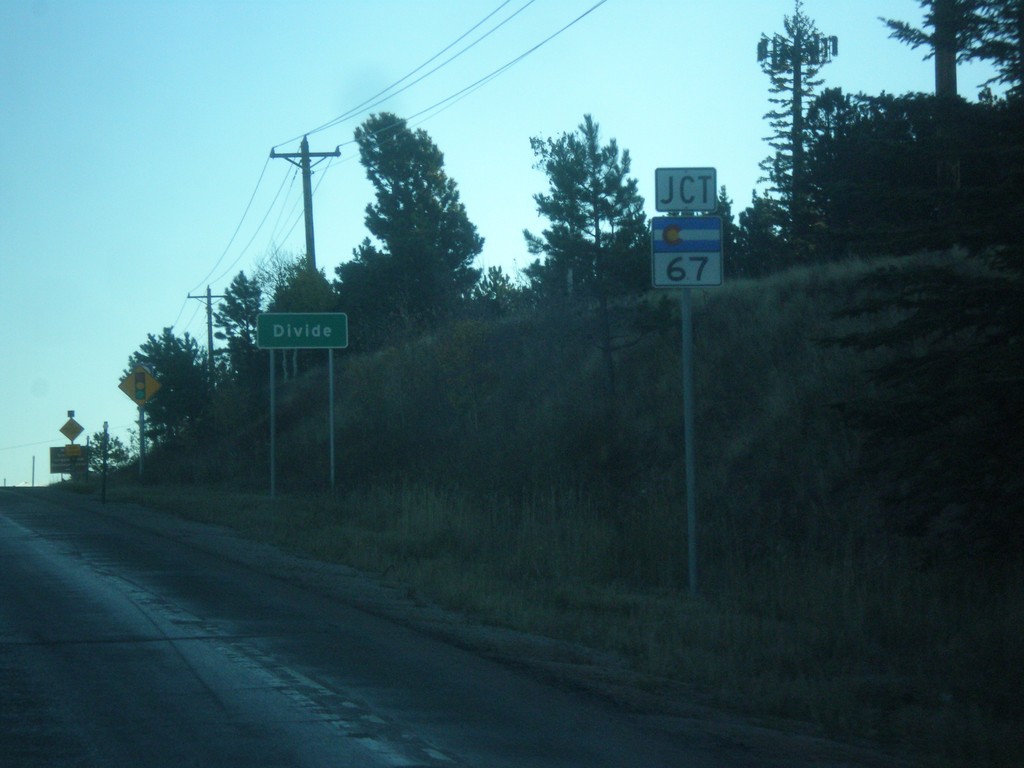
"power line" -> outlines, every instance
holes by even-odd
[[[421,77],[383,99],[375,101],[420,71],[456,45],[509,4],[510,0],[505,0],[486,16],[432,57],[389,86],[345,113],[308,132],[315,133],[328,129],[358,114],[365,107],[369,109],[404,91],[433,74],[495,32],[535,2],[530,0],[472,43]],[[490,82],[584,19],[608,1],[599,0],[581,14],[538,43],[494,70],[452,94],[409,116],[408,121],[426,115],[425,120],[435,116]],[[238,234],[250,210],[264,177],[269,161],[268,157],[240,220],[223,252],[208,273],[192,290],[196,290],[209,280],[223,260]],[[284,184],[284,179],[274,199],[253,235],[230,266],[217,277],[218,281],[231,271],[254,241],[276,203]],[[172,327],[178,323],[187,303],[186,298]],[[317,189],[331,166],[329,162],[317,183]],[[289,237],[298,221],[297,217],[284,237]],[[278,144],[274,148],[298,139],[306,133]],[[356,143],[354,139],[340,145],[347,146]],[[377,133],[384,132],[395,126],[387,126]]]
[[[216,283],[225,278],[234,268],[251,246],[262,229],[274,207],[289,177],[289,173],[286,173],[269,207],[247,243],[243,247],[232,263],[212,281]]]
[[[190,318],[184,327],[184,333],[188,332],[192,325],[200,308],[199,305],[196,305]]]
[[[270,159],[284,159],[302,169],[304,209],[305,219],[305,237],[307,266],[313,272],[316,268],[311,179],[312,173],[310,158],[316,158],[318,163],[327,158],[340,156],[340,149],[336,147],[333,152],[313,152],[309,150],[308,138],[304,136],[298,153],[278,153],[272,148],[270,152]]]
[[[223,271],[213,279],[212,283],[217,283],[225,278],[234,268],[250,248],[263,228],[284,188],[286,182],[290,177],[292,182],[283,200],[278,219],[271,233],[271,245],[278,232],[281,218],[285,207],[284,203],[288,198],[299,172],[297,170],[290,174],[286,174],[274,198],[253,234],[231,264]],[[312,190],[315,195],[335,161],[335,156],[330,156],[327,163]],[[291,234],[298,222],[302,217],[302,212],[299,212],[290,226],[281,239],[286,240]],[[296,201],[292,208],[293,213],[300,201]]]
[[[313,194],[315,194],[326,177],[327,172],[329,171],[334,163],[335,157],[330,157],[328,162],[312,190]],[[297,213],[291,225],[285,233],[281,240],[287,240],[297,225],[300,219],[303,217],[304,211]],[[340,163],[346,162],[352,158],[346,158],[338,162]]]
[[[570,22],[535,45],[491,72],[460,90],[405,118],[406,122],[437,109],[438,113],[444,110],[438,107],[447,108],[498,77],[579,22],[608,1],[600,0]],[[378,130],[375,135],[387,132],[400,123],[396,122]],[[355,138],[341,144],[342,147],[355,143]]]
[[[207,325],[207,352],[208,372],[212,380],[214,371],[213,318],[213,303],[214,299],[222,299],[227,297],[222,294],[213,294],[208,284],[205,296],[201,295],[197,296],[191,294],[187,295],[189,299],[197,299],[205,301]]]
[[[52,443],[58,438],[52,438],[54,439],[31,443],[27,443],[18,445],[0,447],[0,451],[3,451],[20,449],[42,445],[47,445]]]
[[[52,438],[54,439],[45,440],[29,443],[7,446],[0,446],[0,451],[16,450],[44,445],[49,445],[59,438]],[[110,430],[130,429],[138,425],[134,423],[115,426],[109,426]]]
[[[536,0],[531,0],[504,21],[459,53],[404,88],[379,101],[375,101],[427,66],[453,47],[478,28],[512,1],[504,0],[499,6],[444,48],[408,73],[374,95],[348,110],[341,115],[309,131],[277,144],[274,148],[291,143],[303,137],[323,131],[378,105],[385,100],[398,94],[432,74],[474,46],[506,23]]]
[[[322,131],[370,110],[401,94],[421,82],[463,55],[509,22],[537,0],[528,0],[523,6],[461,50],[421,76],[401,88],[390,93],[387,93],[455,45],[507,4],[503,2],[501,6],[443,50],[402,78],[361,104],[336,118],[314,129],[311,133]]]
[[[255,198],[264,177],[270,158],[267,158],[248,202],[236,227],[227,245],[221,255],[210,270],[205,277],[201,280],[189,291],[190,293],[202,287],[216,270],[226,255],[242,226]]]
[[[287,207],[286,202],[290,197],[295,184],[295,181],[298,176],[298,171],[296,168],[291,175],[291,183],[280,208],[278,215],[270,235],[271,242],[274,242],[279,232],[281,231],[282,221],[285,217],[285,212]],[[293,213],[297,207],[298,199],[291,208]]]
[[[173,329],[178,323],[183,313],[186,306],[187,306],[188,298],[183,302],[176,317],[174,321],[169,328]]]

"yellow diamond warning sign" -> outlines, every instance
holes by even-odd
[[[83,432],[83,428],[74,418],[70,418],[60,429],[60,432],[66,436],[72,442]]]
[[[121,381],[119,388],[140,407],[146,404],[160,388],[160,383],[145,366],[137,365],[132,372]]]

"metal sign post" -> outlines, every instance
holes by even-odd
[[[109,426],[107,421],[104,421],[103,426],[102,464],[101,503],[106,503],[107,480],[108,472],[109,448]]]
[[[335,429],[334,406],[334,348],[328,348],[328,380],[329,384],[328,415],[329,451],[330,479],[330,486],[333,490],[335,486]]]
[[[652,218],[652,285],[657,288],[679,288],[681,321],[685,476],[686,495],[688,568],[689,591],[695,597],[698,591],[697,508],[694,424],[695,420],[695,391],[691,288],[721,285],[723,277],[722,255],[723,223],[721,217],[679,215],[714,211],[717,205],[717,174],[715,168],[672,168],[656,170],[656,198],[659,211],[670,211],[678,215]]]
[[[276,436],[276,394],[275,371],[275,358],[274,349],[269,349],[269,362],[270,368],[269,372],[270,422],[270,495],[272,499],[276,494],[276,448],[275,444]]]
[[[144,471],[145,449],[145,412],[143,404],[138,406],[139,454],[139,475],[140,481],[143,477]]]
[[[139,476],[141,481],[143,476],[145,455],[145,406],[148,402],[161,388],[161,384],[147,366],[139,364],[120,382],[119,387],[138,407],[139,417]]]
[[[688,561],[688,575],[691,594],[697,595],[697,558],[696,535],[697,522],[695,454],[694,443],[694,416],[695,410],[693,357],[692,304],[691,290],[689,287],[682,287],[680,303],[682,320],[682,360],[684,423],[684,445],[686,490]]]

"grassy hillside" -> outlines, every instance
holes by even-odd
[[[880,741],[936,765],[1018,765],[1024,751],[1017,721],[1022,703],[1024,603],[1020,567],[993,573],[966,559],[922,566],[912,544],[891,533],[873,481],[858,470],[862,443],[834,406],[869,389],[868,369],[881,361],[819,343],[851,328],[832,319],[870,264],[852,262],[729,284],[695,295],[696,443],[701,595],[692,599],[687,589],[679,316],[674,294],[648,296],[640,307],[618,308],[617,396],[609,400],[593,312],[570,305],[493,322],[465,321],[373,356],[337,356],[338,491],[327,490],[326,375],[315,369],[280,389],[278,455],[280,497],[272,501],[257,492],[266,487],[266,415],[251,416],[214,452],[152,458],[153,472],[217,486],[216,496],[147,486],[145,499],[387,577],[423,595],[482,619],[619,653],[650,680],[683,683],[716,704],[761,717],[801,720],[841,736]]]

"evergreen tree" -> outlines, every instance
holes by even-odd
[[[146,366],[161,384],[160,391],[145,405],[147,437],[154,442],[167,444],[198,440],[205,436],[206,420],[213,387],[204,351],[195,339],[186,332],[182,337],[176,336],[168,326],[158,335],[148,334],[147,339],[129,359],[128,367],[122,376],[126,376],[139,364]]]
[[[115,471],[123,468],[136,458],[130,448],[118,437],[107,434],[107,471]],[[103,431],[97,431],[91,437],[89,443],[90,447],[88,464],[89,462],[89,472],[102,473],[104,464],[104,456],[103,451],[104,435]]]
[[[322,269],[310,269],[303,258],[291,264],[276,287],[269,301],[268,310],[274,312],[329,312],[334,310],[337,304],[337,299]]]
[[[252,376],[258,354],[256,334],[257,318],[262,308],[262,291],[257,281],[247,277],[243,271],[238,273],[225,291],[223,299],[214,314],[214,321],[219,330],[215,334],[216,338],[227,342],[228,369],[235,379],[247,379]]]
[[[917,93],[899,97],[885,94],[880,96],[848,95],[837,89],[827,89],[811,104],[807,116],[808,196],[823,226],[811,228],[811,245],[829,257],[873,253],[903,254],[926,248],[948,247],[956,242],[955,218],[949,214],[949,194],[938,184],[935,170],[939,154],[936,99]]]
[[[919,0],[925,11],[924,28],[916,28],[905,22],[888,19],[882,19],[892,31],[891,36],[916,48],[923,45],[929,49],[926,56],[935,58],[935,94],[938,114],[937,133],[938,140],[937,179],[941,187],[955,191],[960,185],[960,154],[955,150],[956,135],[952,125],[953,113],[957,106],[958,89],[956,71],[957,63],[974,57],[985,25],[980,10],[985,0]]]
[[[728,262],[730,275],[738,277],[759,277],[778,269],[786,260],[787,248],[783,232],[784,213],[779,202],[775,199],[760,194],[754,189],[751,205],[739,214],[733,255]]]
[[[890,36],[915,48],[924,46],[929,50],[925,58],[935,57],[935,96],[940,99],[955,98],[958,94],[956,71],[956,64],[974,56],[985,25],[981,12],[986,0],[920,0],[920,5],[925,11],[923,27],[919,28],[903,21],[888,19],[881,19],[892,32]]]
[[[1006,86],[1008,100],[1019,100],[1024,93],[1024,4],[1019,0],[986,0],[979,11],[981,18],[981,40],[973,52],[975,58],[989,61],[995,65],[998,74],[985,85],[996,83]]]
[[[354,259],[337,267],[335,287],[346,311],[358,310],[366,328],[379,327],[379,337],[386,337],[388,327],[401,323],[413,328],[428,328],[451,316],[479,279],[480,271],[471,265],[483,248],[483,241],[470,221],[454,181],[445,174],[443,155],[424,130],[410,130],[405,121],[390,113],[371,116],[355,133],[362,162],[377,199],[366,207],[365,223],[373,239],[367,238],[354,250]]]
[[[554,139],[531,138],[531,145],[537,160],[536,167],[548,177],[549,192],[534,195],[538,213],[550,222],[540,236],[523,231],[531,254],[546,256],[544,261],[536,260],[525,272],[542,294],[579,293],[598,301],[600,326],[599,338],[606,365],[609,395],[614,400],[615,388],[612,335],[609,302],[612,297],[638,291],[649,285],[649,232],[636,179],[629,178],[630,158],[628,150],[620,151],[614,138],[602,146],[599,126],[588,114],[576,130]]]
[[[812,245],[830,255],[887,253],[900,254],[959,245],[979,249],[995,244],[1008,244],[1020,239],[1024,202],[1024,130],[1020,102],[969,103],[959,98],[944,105],[931,95],[880,96],[848,95],[832,88],[815,100],[808,112],[808,191],[813,205],[821,213],[822,228],[812,228]],[[950,157],[957,158],[955,187],[936,171]]]
[[[331,312],[336,310],[338,299],[321,268],[311,269],[307,260],[303,255],[289,262],[279,263],[273,291],[268,306],[269,312]],[[308,361],[314,359],[319,362],[320,358],[316,354],[297,349],[281,351],[280,360],[281,370],[285,379],[297,377],[300,366],[300,359]]]
[[[844,405],[848,414],[866,433],[865,466],[878,478],[880,490],[894,509],[893,528],[926,539],[931,548],[948,553],[968,548],[977,553],[1024,555],[1024,392],[1024,251],[1017,245],[988,251],[976,258],[981,264],[935,263],[879,271],[861,283],[865,294],[843,314],[857,316],[899,313],[897,321],[842,338],[839,342],[860,351],[891,349],[899,353],[874,373],[879,392]]]
[[[508,315],[529,304],[526,287],[519,283],[497,266],[490,266],[469,294],[470,303],[478,313],[485,317],[496,318]]]
[[[716,215],[721,216],[723,223],[723,241],[722,246],[725,259],[727,263],[733,259],[736,253],[739,232],[732,211],[733,200],[728,196],[726,186],[720,188],[717,200]]]
[[[816,219],[816,212],[809,207],[807,182],[805,107],[822,81],[817,77],[821,67],[837,53],[838,43],[836,37],[825,37],[804,13],[802,0],[796,0],[794,14],[784,17],[784,33],[771,37],[763,36],[758,47],[758,58],[762,69],[771,81],[769,102],[775,107],[765,116],[774,132],[767,140],[776,153],[760,163],[765,175],[762,180],[770,182],[770,191],[778,195],[783,236],[787,242],[790,259],[805,260],[809,253],[810,228]]]

